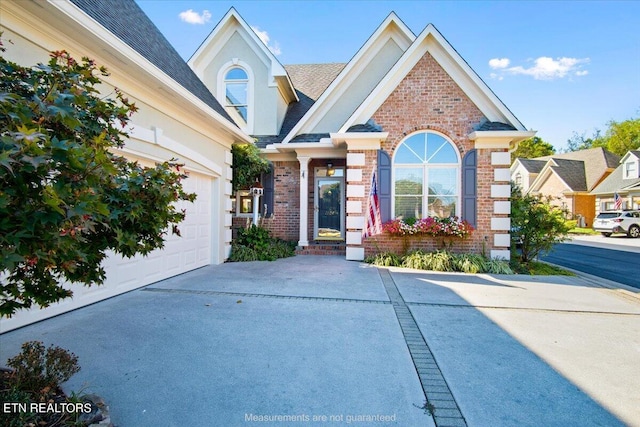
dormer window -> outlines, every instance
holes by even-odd
[[[638,163],[636,159],[630,158],[624,165],[624,179],[634,179],[639,177],[638,172]]]
[[[242,127],[246,126],[248,122],[248,93],[249,79],[246,71],[239,67],[235,67],[227,71],[224,78],[225,92],[225,106],[228,113],[237,124]]]

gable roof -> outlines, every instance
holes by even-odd
[[[214,56],[225,44],[232,35],[236,32],[247,41],[249,45],[268,68],[271,76],[277,84],[279,89],[289,98],[289,101],[298,101],[294,87],[284,67],[275,56],[236,10],[232,6],[229,10],[198,48],[187,62],[190,67],[198,74],[202,73],[201,64],[207,64],[207,59]]]
[[[367,122],[393,91],[426,53],[430,53],[433,57],[469,97],[490,122],[498,122],[512,127],[518,131],[527,131],[524,126],[491,90],[486,84],[440,33],[433,24],[429,24],[413,42],[372,93],[364,100],[360,106],[343,125],[339,132],[344,132],[355,124]]]
[[[606,178],[592,190],[591,194],[610,194],[636,188],[640,186],[640,177],[633,179],[624,179],[624,164],[629,157],[633,156],[640,159],[640,150],[629,150],[622,158],[618,167]]]
[[[550,167],[567,185],[570,191],[579,192],[587,191],[587,186],[584,162],[577,160],[557,159],[553,159]]]
[[[313,105],[336,77],[343,69],[346,64],[342,63],[330,63],[328,64],[312,64],[290,65],[284,66],[288,73],[295,88],[298,99],[298,101],[290,104],[289,106],[279,134],[274,136],[255,136],[257,140],[256,145],[261,148],[265,148],[267,144],[280,143],[296,124]],[[318,141],[319,136],[309,134],[304,138],[314,141]],[[300,142],[303,135],[299,135],[295,142]],[[324,137],[329,135],[321,135]]]
[[[69,0],[76,6],[125,43],[180,85],[186,89],[232,124],[237,127],[225,110],[148,17],[133,0],[119,0],[115,3],[106,1],[84,0]]]
[[[314,104],[295,125],[281,142],[286,143],[292,140],[298,135],[310,131],[313,127],[331,108],[334,104],[359,76],[367,72],[367,67],[375,55],[376,50],[381,49],[385,42],[391,39],[404,51],[416,38],[412,31],[392,11],[354,56],[346,65]]]
[[[548,162],[544,160],[540,160],[521,158],[517,158],[516,161],[518,161],[529,173],[538,174],[543,168],[546,164]]]
[[[555,176],[563,182],[565,189],[561,192],[587,192],[584,162],[577,160],[555,159],[549,159],[529,188],[528,192],[539,192],[544,183],[548,180],[550,176]]]
[[[620,156],[610,152],[601,147],[597,147],[589,149],[564,153],[536,158],[533,160],[563,159],[568,160],[578,160],[584,162],[583,166],[585,170],[585,176],[587,188],[591,191],[601,181],[604,174],[608,171],[617,167],[620,161]]]
[[[637,158],[638,159],[640,159],[640,150],[630,150],[620,159],[620,163],[626,162],[627,159],[631,156],[633,156]]]
[[[632,179],[623,179],[624,166],[622,164],[617,168],[595,188],[591,192],[591,194],[612,194],[616,192],[620,192],[640,186],[640,178]]]

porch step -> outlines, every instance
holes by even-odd
[[[297,255],[337,255],[346,256],[346,244],[343,242],[338,242],[334,243],[330,242],[312,242],[307,246],[302,247],[298,246],[295,251]]]

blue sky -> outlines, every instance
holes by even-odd
[[[431,22],[528,129],[537,130],[539,136],[561,150],[574,132],[590,136],[596,128],[604,130],[609,120],[620,121],[640,116],[640,1],[301,1],[270,1],[136,0],[184,59],[188,59],[232,5],[251,26],[255,28],[283,64],[348,62],[390,12],[394,11],[416,35]]]

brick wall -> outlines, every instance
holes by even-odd
[[[462,156],[474,147],[474,142],[467,138],[485,118],[481,112],[428,52],[416,65],[372,117],[389,135],[382,147],[391,155],[406,136],[414,132],[424,130],[434,130],[446,135],[457,147]],[[491,186],[494,182],[494,168],[491,164],[491,152],[507,150],[495,150],[481,149],[477,151],[478,157],[478,179],[477,230],[468,238],[460,241],[454,240],[451,249],[460,252],[488,253],[492,246],[495,232],[491,230],[491,217],[508,217],[508,215],[495,215],[493,203],[496,199],[491,199]],[[404,239],[384,235],[364,240],[366,256],[386,249],[401,252],[407,243]],[[412,237],[408,242],[411,249],[435,250],[442,246],[442,239]],[[370,170],[365,170],[364,178],[367,194],[369,190]]]
[[[300,214],[299,210],[300,200],[299,180],[300,172],[300,167],[299,162],[295,161],[291,162],[273,161],[274,173],[274,212],[273,216],[262,220],[261,225],[270,230],[273,236],[286,240],[293,241],[298,241],[299,237],[299,226]]]

